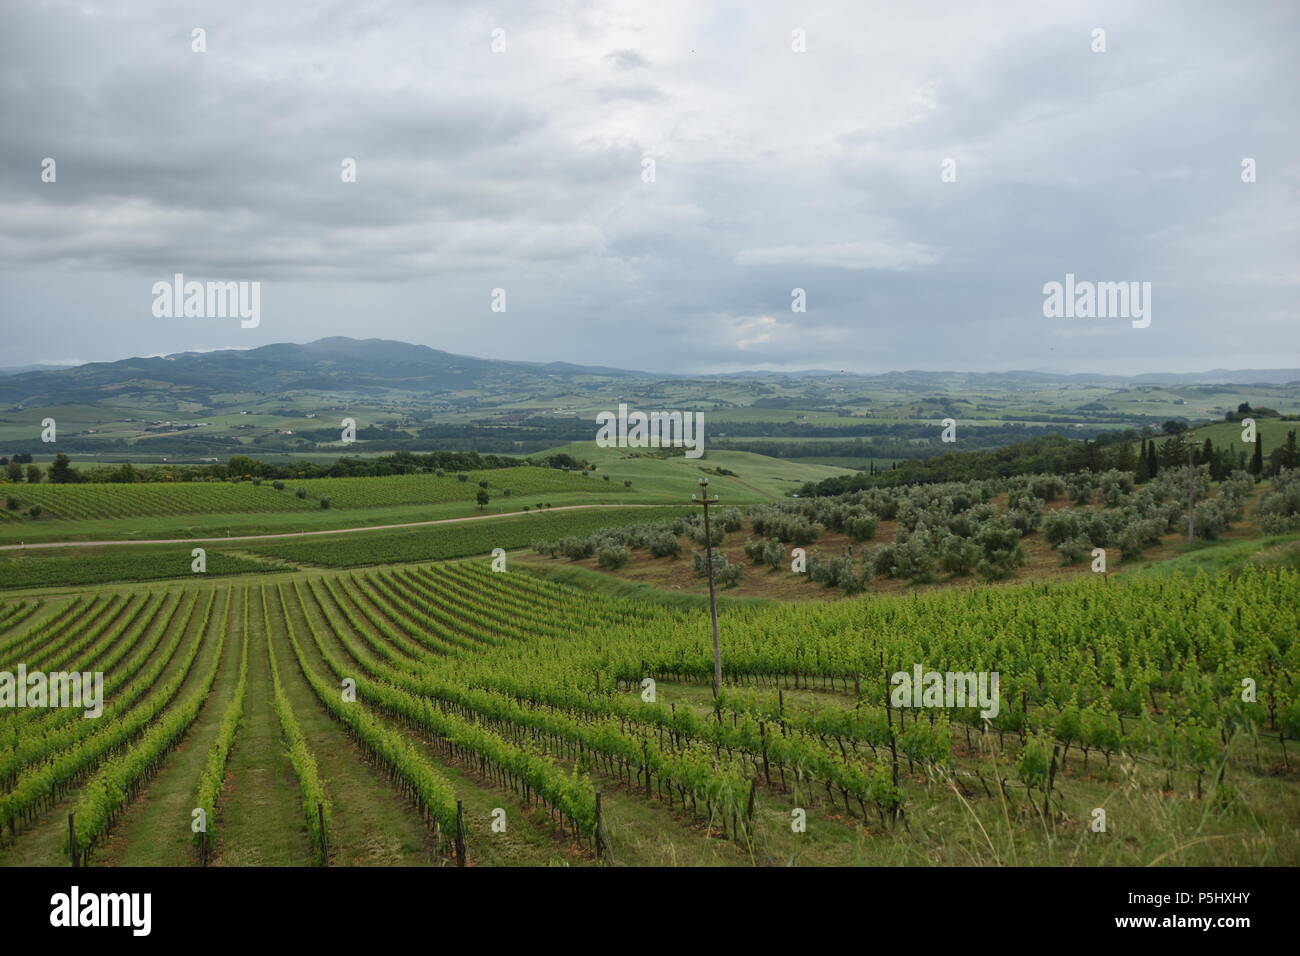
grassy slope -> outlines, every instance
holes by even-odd
[[[604,473],[610,475],[612,485],[620,487],[625,479],[633,481],[632,489],[650,498],[689,501],[690,496],[698,492],[697,483],[701,477],[709,477],[710,493],[719,495],[727,503],[754,502],[782,497],[805,483],[850,472],[842,468],[793,462],[745,452],[707,450],[704,458],[690,459],[681,456],[666,458],[632,457],[627,449],[599,448],[593,441],[563,445],[544,454],[563,452],[596,464],[598,469],[592,480],[599,480]],[[735,472],[737,477],[709,474],[702,470],[719,467]]]
[[[1216,422],[1188,430],[1185,435],[1193,437],[1198,444],[1202,444],[1209,437],[1216,448],[1227,448],[1247,454],[1248,461],[1255,447],[1242,441],[1242,425],[1236,422]],[[1287,431],[1300,430],[1300,422],[1282,420],[1274,418],[1256,418],[1257,433],[1263,444],[1263,453],[1266,463],[1271,452],[1285,442]],[[1157,445],[1163,441],[1167,436],[1156,436]],[[1140,442],[1133,447],[1140,449]]]
[[[271,490],[269,484],[236,486],[260,507],[279,504],[286,510],[202,514],[140,515],[80,520],[21,517],[0,521],[0,545],[70,540],[119,540],[232,536],[334,529],[515,512],[541,504],[652,504],[688,502],[706,468],[724,467],[739,477],[709,475],[712,492],[735,504],[780,498],[806,482],[847,472],[837,467],[790,462],[744,452],[709,452],[704,460],[631,458],[616,449],[600,449],[592,441],[556,448],[597,464],[597,472],[585,474],[528,468],[484,472],[463,483],[453,477],[417,476],[289,482],[282,493]],[[304,508],[292,492],[301,485],[314,497],[329,496],[336,506],[323,510],[318,503]],[[480,511],[474,500],[480,478],[490,481],[488,505]],[[54,502],[62,489],[58,486],[40,485],[39,495]],[[25,485],[17,484],[0,491],[26,499]],[[102,486],[109,495],[124,486]],[[228,498],[233,486],[217,485]],[[182,491],[191,496],[197,486],[183,486]],[[421,486],[427,481],[429,490],[422,501]]]

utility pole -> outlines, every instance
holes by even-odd
[[[1194,537],[1194,506],[1195,472],[1194,458],[1195,448],[1195,441],[1190,441],[1188,447],[1188,457],[1189,465],[1188,480],[1189,484],[1188,495],[1188,543],[1192,544]]]
[[[707,575],[709,591],[714,661],[714,669],[712,690],[715,699],[720,695],[722,675],[717,611],[711,536],[709,517],[709,505],[718,501],[718,495],[708,496],[709,479],[702,476],[699,481],[700,495],[692,495],[692,501],[703,504]]]

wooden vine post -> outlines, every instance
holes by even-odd
[[[463,818],[463,801],[457,799],[457,809],[455,842],[457,866],[462,867],[466,866],[466,857],[465,836]]]
[[[614,861],[609,845],[607,833],[604,826],[602,804],[602,796],[600,791],[595,791],[595,821],[594,834],[597,857],[600,862],[612,865]]]
[[[328,866],[328,852],[327,837],[323,812],[323,803],[318,802],[318,825],[320,834],[321,850],[321,860],[320,865],[324,867]]]

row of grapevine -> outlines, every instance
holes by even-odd
[[[394,687],[384,688],[356,675],[358,698],[431,733],[463,755],[471,754],[526,786],[525,795],[540,797],[579,833],[594,836],[596,823],[594,790],[588,782],[576,776],[567,776],[542,757],[511,744],[481,727],[440,713],[429,703]],[[299,607],[304,607],[304,619],[318,651],[329,669],[338,679],[353,676],[329,650],[305,609],[306,603],[301,590],[295,587]],[[345,722],[364,721],[365,710],[358,705],[331,705]],[[329,698],[328,685],[321,682],[323,691]]]
[[[194,514],[258,513],[305,510],[318,507],[315,503],[277,492],[268,484],[213,482],[191,482],[179,483],[150,482],[146,483],[126,483],[26,484],[10,486],[9,494],[18,496],[25,505],[38,504],[47,512],[61,518],[80,520],[92,520]]]
[[[137,622],[129,633],[108,648],[93,648],[91,652],[96,666],[105,674],[104,689],[105,701],[116,700],[119,689],[127,686],[131,679],[149,658],[162,639],[183,600],[177,593],[164,597],[164,603],[145,621]],[[27,711],[26,721],[13,721],[9,726],[12,730],[11,751],[18,750],[15,741],[23,734],[47,734],[56,728],[80,718],[79,712],[68,707],[42,711]]]
[[[153,653],[182,602],[178,598],[153,638],[136,649],[131,661],[121,673],[112,673],[104,683],[105,706],[103,714],[92,724],[83,719],[83,712],[72,708],[59,708],[40,712],[32,710],[26,711],[30,716],[24,724],[12,719],[4,728],[5,753],[0,759],[0,782],[9,787],[22,768],[72,747],[90,735],[103,719],[124,713],[150,689],[180,646],[189,619],[174,633],[160,656],[154,658]],[[132,678],[146,661],[151,662],[149,667],[140,677]],[[192,616],[196,603],[191,599],[188,614]]]
[[[438,560],[487,553],[498,547],[507,549],[522,548],[538,537],[589,532],[612,523],[645,520],[680,512],[680,508],[601,507],[597,508],[459,521],[423,527],[399,529],[377,533],[352,533],[333,537],[249,544],[246,550],[265,556],[299,563],[341,568]]]
[[[64,587],[82,585],[194,577],[190,545],[183,544],[172,546],[91,546],[48,551],[26,550],[0,553],[0,588]],[[208,546],[205,571],[207,577],[254,573],[271,569],[272,563]]]
[[[480,482],[486,482],[489,493],[495,498],[509,489],[511,498],[518,497],[526,501],[539,494],[601,492],[603,484],[584,480],[580,475],[549,468],[522,465],[512,468],[443,474],[417,474],[374,477],[347,477],[288,480],[287,489],[303,488],[314,498],[329,497],[334,507],[351,508],[387,507],[461,501],[472,503]]]
[[[109,629],[110,620],[102,620],[96,629],[79,640],[77,647],[67,649],[47,665],[50,670],[63,670],[70,667],[73,672],[84,674],[98,671],[106,676],[105,695],[110,694],[115,684],[111,683],[117,676],[113,671],[117,662],[136,646],[139,639],[155,621],[165,599],[161,595],[136,603],[135,612]],[[18,750],[17,741],[20,737],[47,734],[51,729],[81,716],[75,708],[59,707],[55,708],[25,708],[12,711],[0,725],[0,739],[10,738],[10,752]],[[28,665],[30,670],[39,667],[39,661]]]
[[[360,707],[344,703],[337,687],[333,687],[309,666],[297,637],[282,588],[276,588],[288,638],[302,674],[325,709],[349,730],[351,736],[363,746],[396,778],[403,782],[406,794],[421,810],[426,820],[434,824],[441,835],[454,834],[457,819],[454,793],[449,783],[427,760],[423,759],[410,743]]]
[[[106,761],[82,789],[73,811],[76,847],[65,846],[65,851],[76,851],[87,863],[94,848],[117,820],[121,812],[142,786],[157,770],[166,754],[179,742],[204,706],[221,666],[233,591],[228,588],[211,661],[195,685],[181,700],[161,714],[138,739],[122,753]]]
[[[635,765],[645,774],[647,788],[653,779],[705,807],[706,816],[716,810],[729,820],[746,800],[751,774],[728,755],[725,760],[701,747],[666,747],[646,736],[632,737],[611,721],[597,722],[590,726],[554,712],[524,709],[504,696],[458,689],[455,685],[444,685],[370,661],[348,634],[366,634],[351,621],[347,628],[320,592],[313,590],[316,606],[348,654],[375,679],[355,677],[360,695],[397,716],[455,740],[457,732],[464,734],[464,721],[456,722],[456,716],[490,723],[501,731],[534,744],[565,744],[574,746],[565,756],[583,755],[606,761],[622,775]],[[344,675],[344,667],[322,645],[321,652],[337,675]],[[381,656],[389,656],[381,641],[371,640],[367,643]],[[785,756],[779,743],[773,747],[773,759],[780,762]],[[476,741],[469,749],[483,748],[482,741]]]
[[[291,704],[283,688],[275,658],[273,632],[264,586],[261,591],[263,621],[267,644],[267,653],[272,681],[272,704],[280,726],[288,757],[299,784],[305,824],[313,845],[324,857],[331,818],[331,805],[320,777],[317,764],[297,721]]]
[[[223,788],[226,764],[242,717],[247,684],[249,636],[249,608],[248,589],[242,592],[242,613],[240,662],[236,686],[223,712],[216,738],[209,749],[196,789],[195,806],[203,810],[206,829],[194,835],[195,842],[200,848],[201,858],[206,861],[208,848],[215,846],[216,810],[217,799]]]
[[[35,601],[22,601],[0,604],[0,632],[13,629],[19,626],[39,611],[44,605],[43,601],[37,600]]]
[[[26,631],[14,634],[0,649],[0,658],[7,668],[21,660],[36,647],[45,647],[61,639],[70,623],[86,617],[97,615],[108,602],[109,598],[100,596],[88,600],[79,597],[65,603],[61,609],[52,616]]]
[[[694,742],[753,758],[765,750],[772,771],[792,765],[841,789],[841,795],[896,800],[882,778],[853,754],[861,744],[874,750],[893,744],[900,755],[926,766],[947,766],[952,757],[952,726],[1012,735],[1027,746],[1044,733],[1059,744],[1063,761],[1074,746],[1083,752],[1147,754],[1201,776],[1222,754],[1225,741],[1236,732],[1297,734],[1297,575],[1250,570],[1235,578],[1095,581],[851,603],[819,608],[736,608],[724,618],[724,661],[731,682],[827,687],[861,694],[857,708],[823,707],[807,713],[783,711],[775,692],[765,698],[730,691],[718,703],[714,722],[610,693],[619,681],[635,686],[645,676],[707,681],[711,667],[706,628],[670,608],[627,629],[587,628],[563,638],[485,642],[482,655],[423,661],[402,648],[384,646],[387,627],[348,614],[336,588],[315,594],[327,612],[326,595],[334,600],[350,630],[370,645],[349,650],[373,677],[480,718],[505,714],[512,726],[540,728],[549,708],[588,725],[616,718],[619,733],[639,736],[638,726],[666,731],[678,746]],[[986,724],[974,707],[885,714],[882,702],[887,674],[918,664],[942,672],[998,671],[1002,676],[1000,713]],[[499,634],[506,631],[508,601],[487,592],[535,585],[531,579],[458,565],[453,574],[478,586]],[[451,568],[402,573],[429,582],[423,597],[447,607],[471,593],[437,587]],[[595,619],[615,600],[570,589],[572,604]],[[471,697],[473,687],[514,694],[517,710],[489,697]],[[777,740],[801,740],[789,756],[772,759]],[[1242,676],[1258,686],[1258,702],[1242,698]],[[577,740],[579,731],[571,726],[545,732]],[[337,618],[331,624],[341,639],[345,629]],[[764,723],[781,731],[764,739]],[[611,737],[605,749],[627,744]],[[1078,634],[1098,635],[1080,644]]]
[[[7,825],[11,831],[51,804],[79,778],[138,737],[162,714],[183,685],[203,642],[216,594],[210,594],[194,639],[189,642],[185,655],[169,679],[160,685],[156,683],[170,660],[166,654],[162,655],[141,678],[141,687],[153,690],[140,704],[126,711],[126,702],[115,701],[106,705],[95,731],[83,731],[75,724],[65,731],[50,735],[40,748],[44,760],[21,771],[11,789],[0,796],[0,827]],[[172,644],[180,643],[184,629],[177,631]]]

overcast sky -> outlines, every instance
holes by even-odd
[[[484,357],[584,363],[676,372],[762,368],[1054,370],[1118,373],[1300,366],[1299,4],[1288,2],[704,2],[449,3],[85,1],[5,4],[0,36],[0,367],[310,340],[328,335],[393,338]],[[155,319],[151,286],[179,271],[188,279],[260,281],[261,325],[220,318]],[[1069,273],[1081,280],[1151,282],[1151,326],[1135,329],[1127,318],[1045,318],[1043,286]],[[793,288],[806,290],[807,312],[791,311]],[[506,312],[491,311],[492,289],[506,289]],[[356,183],[341,181],[343,159],[356,159]],[[1242,182],[1242,159],[1255,159],[1257,182]],[[56,160],[56,182],[41,182],[44,158]],[[206,52],[193,52],[193,28],[206,30]],[[944,160],[955,161],[956,182],[941,181]],[[1105,29],[1105,52],[1093,52],[1095,28]],[[644,158],[654,159],[654,182],[643,182]]]

